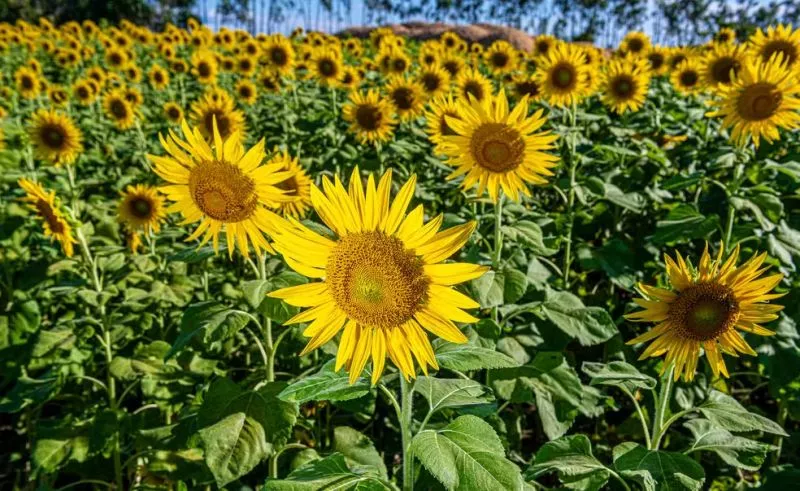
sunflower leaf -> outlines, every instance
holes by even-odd
[[[712,391],[706,401],[697,408],[704,416],[722,428],[734,432],[761,431],[782,436],[789,436],[781,426],[765,417],[750,412],[732,397],[717,391]]]

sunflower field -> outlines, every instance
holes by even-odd
[[[800,478],[800,281],[795,274],[800,255],[800,29],[776,24],[741,40],[727,27],[703,45],[663,47],[632,31],[613,50],[537,35],[530,53],[502,40],[472,45],[452,32],[420,42],[378,27],[365,39],[296,30],[290,36],[208,28],[195,21],[158,32],[124,21],[116,26],[71,22],[56,26],[44,19],[0,27],[0,490],[530,490],[560,488],[591,490],[793,490]]]

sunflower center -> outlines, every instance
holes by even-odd
[[[116,99],[111,101],[109,107],[111,114],[117,119],[122,120],[128,117],[128,112],[126,104],[122,100]]]
[[[441,80],[439,76],[435,73],[428,72],[424,74],[421,79],[423,85],[428,92],[433,92],[439,89],[441,85]]]
[[[655,52],[648,55],[648,60],[652,69],[657,71],[664,63],[664,56],[660,53]]]
[[[45,126],[41,132],[41,139],[50,149],[62,149],[66,139],[63,129],[57,126]]]
[[[519,132],[503,123],[484,123],[475,130],[471,139],[470,148],[472,154],[478,165],[489,171],[503,173],[517,168],[522,162],[524,156],[525,144]]]
[[[138,218],[143,219],[149,218],[151,216],[152,208],[151,202],[147,199],[140,197],[136,197],[131,200],[129,207],[131,214]]]
[[[358,124],[362,129],[370,131],[377,130],[380,125],[382,116],[380,110],[372,105],[369,104],[365,105],[360,105],[355,112],[355,118]]]
[[[782,95],[773,84],[765,83],[758,83],[747,87],[740,93],[737,106],[739,116],[748,121],[760,121],[768,119],[775,114],[782,102]]]
[[[644,43],[641,39],[637,38],[634,38],[629,40],[628,45],[628,50],[633,53],[637,53],[641,51],[644,47]]]
[[[494,67],[501,68],[505,67],[509,63],[509,58],[507,54],[502,52],[494,52],[491,57],[491,62]]]
[[[732,77],[738,70],[740,65],[738,61],[731,57],[723,57],[714,62],[711,68],[713,78],[717,83],[726,84],[730,84]]]
[[[34,82],[32,78],[26,75],[22,77],[21,82],[22,88],[26,90],[32,90],[34,86]]]
[[[775,53],[781,53],[784,61],[790,66],[794,64],[798,57],[798,52],[796,47],[792,43],[785,40],[773,40],[765,45],[762,51],[762,58],[766,61],[770,59]]]
[[[453,76],[457,75],[460,69],[460,67],[457,61],[449,60],[444,62],[442,66],[446,70]]]
[[[209,65],[205,62],[201,62],[198,66],[198,72],[200,76],[201,77],[206,78],[204,77],[209,77],[211,74],[211,69]]]
[[[271,60],[275,65],[282,66],[287,63],[287,55],[282,48],[275,47],[271,50],[270,57]]]
[[[459,135],[447,124],[446,117],[450,116],[449,117],[458,119],[458,114],[454,112],[446,112],[441,115],[440,122],[440,133],[444,136],[454,136]]]
[[[668,313],[668,319],[680,332],[680,336],[697,341],[706,341],[716,338],[733,327],[739,318],[739,305],[732,290],[728,287],[717,283],[698,283],[680,292],[675,300],[670,306]]]
[[[414,104],[414,95],[413,91],[406,87],[399,87],[392,91],[391,97],[394,103],[398,109],[403,110],[408,110],[412,108]]]
[[[274,185],[284,191],[286,196],[296,196],[299,187],[297,182],[294,176],[292,176],[283,181]]]
[[[628,99],[633,95],[635,83],[631,77],[627,75],[620,75],[614,79],[611,85],[611,89],[616,97],[622,99]]]
[[[230,121],[226,113],[218,109],[212,109],[207,112],[204,117],[204,125],[208,135],[213,135],[213,127],[214,119],[216,119],[217,128],[222,138],[225,139],[231,133],[231,126]]]
[[[326,269],[327,282],[335,302],[350,318],[364,325],[383,328],[396,327],[410,320],[427,298],[429,280],[424,273],[422,261],[412,251],[406,250],[401,240],[377,231],[347,235],[341,238],[329,257]]]
[[[680,73],[680,80],[682,85],[686,87],[692,87],[696,85],[699,79],[698,73],[692,70],[688,70]]]
[[[407,64],[405,59],[401,58],[395,58],[392,62],[393,70],[396,72],[403,72],[407,68]]]
[[[55,211],[50,204],[45,200],[40,199],[34,204],[39,214],[47,223],[51,231],[55,234],[61,234],[64,230],[64,225],[58,218]]]
[[[471,95],[478,101],[483,100],[484,96],[484,90],[481,84],[474,80],[470,80],[464,85],[463,90],[465,96],[469,99],[469,95]]]
[[[552,71],[551,82],[556,88],[564,90],[571,89],[575,84],[576,75],[574,67],[572,65],[565,63],[560,63],[554,67]]]
[[[527,81],[518,82],[516,85],[517,94],[522,95],[527,95],[533,97],[537,96],[539,93],[539,86],[535,81],[531,80],[525,80]]]
[[[258,198],[255,192],[255,184],[253,180],[242,172],[240,168],[226,161],[201,162],[192,169],[189,178],[189,189],[193,200],[203,213],[212,218],[227,223],[233,223],[250,218],[258,205]]]
[[[323,76],[328,77],[333,77],[336,73],[336,66],[334,62],[328,59],[324,59],[318,62],[318,67],[320,72]]]
[[[175,120],[179,119],[180,117],[180,111],[178,108],[174,107],[170,107],[168,110],[168,115],[170,119]]]

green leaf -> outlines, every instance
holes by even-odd
[[[459,344],[451,343],[437,340],[433,342],[436,358],[440,366],[444,368],[462,371],[488,369],[507,368],[519,366],[518,362],[512,358],[504,354],[489,348],[481,347],[471,343]]]
[[[751,471],[757,471],[764,462],[768,453],[774,448],[770,445],[734,435],[726,430],[705,419],[694,419],[684,423],[694,436],[694,440],[687,452],[708,451],[714,451],[726,464]]]
[[[767,418],[750,412],[738,403],[734,398],[715,390],[710,393],[708,399],[698,408],[704,416],[717,425],[727,430],[735,432],[762,431],[783,436],[789,436],[781,426]]]
[[[66,460],[70,453],[71,439],[40,439],[35,442],[32,454],[33,463],[37,469],[41,469],[47,472],[53,472],[59,468],[62,463]]]
[[[768,236],[767,242],[770,253],[793,271],[797,270],[794,262],[794,258],[800,258],[800,232],[790,227],[785,221],[781,221],[775,231]]]
[[[511,268],[507,268],[503,270],[503,278],[504,280],[503,289],[504,304],[514,304],[525,294],[528,284],[528,279],[525,273]]]
[[[323,459],[314,460],[293,471],[283,480],[268,480],[265,485],[265,491],[315,491],[322,490],[351,491],[394,491],[394,487],[380,479],[374,472],[373,467],[349,468],[344,457],[341,453],[335,453]]]
[[[482,308],[490,308],[496,306],[502,305],[504,301],[504,294],[505,278],[503,274],[493,271],[488,271],[480,277],[472,281],[471,285],[475,293],[474,297],[478,302]]]
[[[599,489],[607,482],[609,475],[608,468],[593,456],[590,439],[586,436],[579,434],[563,437],[544,444],[536,453],[533,464],[526,473],[526,478],[535,478],[547,473],[556,472],[562,483],[571,484],[591,479],[598,485],[595,489]]]
[[[590,385],[608,385],[620,387],[624,387],[632,392],[638,389],[654,389],[657,383],[656,379],[640,372],[634,366],[622,361],[613,361],[607,364],[591,362],[583,362],[582,371],[591,377]]]
[[[686,240],[701,238],[706,238],[719,227],[719,218],[717,215],[705,216],[696,210],[693,206],[686,204],[680,204],[672,209],[664,220],[658,221],[656,225],[656,231],[652,239],[655,244],[666,244]]]
[[[31,353],[33,357],[44,357],[56,350],[69,350],[75,345],[76,337],[72,329],[67,328],[65,329],[43,330],[39,332],[38,336]]]
[[[542,311],[547,319],[568,335],[577,339],[582,346],[589,346],[601,343],[606,341],[618,333],[617,327],[606,310],[599,307],[585,307],[578,297],[568,292],[564,292],[547,289],[545,300],[541,305]]]
[[[559,251],[545,245],[541,228],[535,223],[530,221],[520,220],[511,225],[502,226],[503,234],[508,241],[524,246],[527,251],[536,256],[551,256]]]
[[[204,346],[217,346],[240,330],[250,321],[250,317],[245,313],[230,308],[215,301],[208,301],[190,305],[184,312],[181,320],[180,333],[167,354],[165,359],[170,359],[185,348],[188,344],[194,340]]]
[[[266,299],[266,294],[272,289],[269,280],[256,279],[248,281],[242,283],[241,287],[244,294],[244,297],[250,307],[254,309],[258,309],[262,302]]]
[[[636,213],[641,213],[646,205],[646,202],[644,198],[641,194],[634,192],[625,193],[615,185],[607,182],[605,184],[605,198],[617,205]]]
[[[490,390],[478,382],[465,379],[441,379],[432,377],[422,376],[417,379],[413,389],[422,395],[429,403],[431,413],[445,408],[484,405],[494,402],[494,398]]]
[[[339,426],[334,428],[334,451],[341,453],[351,465],[357,464],[374,467],[382,478],[387,479],[387,470],[383,459],[376,449],[371,440],[367,437],[353,428],[345,426]]]
[[[349,383],[348,375],[345,371],[334,372],[335,360],[330,360],[316,373],[299,380],[286,387],[279,395],[280,399],[289,402],[295,402],[301,404],[313,400],[342,401],[359,398],[368,393],[370,389],[369,379],[361,377],[353,385]]]
[[[614,447],[613,452],[615,469],[623,476],[642,482],[651,482],[643,475],[642,471],[647,472],[656,484],[658,490],[700,490],[705,480],[705,474],[703,468],[695,460],[681,453],[649,450],[638,444],[631,442],[627,442]]]
[[[523,490],[523,479],[517,466],[505,458],[505,451],[499,438],[490,425],[476,416],[465,415],[458,418],[440,430],[424,430],[416,435],[411,442],[411,452],[423,465],[427,470],[449,490]]]
[[[204,452],[205,461],[220,488],[245,475],[272,453],[275,445],[282,445],[286,441],[297,418],[298,408],[296,404],[284,402],[277,398],[277,393],[285,384],[270,383],[258,390],[244,390],[228,379],[219,379],[211,385],[198,414],[199,436]]]
[[[279,299],[270,297],[266,297],[260,304],[259,311],[275,322],[282,324],[298,313],[301,309],[294,307]],[[284,271],[279,274],[269,279],[269,284],[265,287],[267,292],[298,285],[306,283],[307,279],[301,275],[291,271]]]

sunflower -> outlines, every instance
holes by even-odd
[[[372,384],[377,383],[383,372],[387,355],[406,379],[415,378],[414,358],[426,375],[428,366],[438,368],[426,330],[452,343],[465,343],[468,339],[453,322],[473,323],[478,320],[463,310],[477,308],[479,304],[451,287],[479,277],[489,268],[466,263],[441,263],[463,247],[475,228],[475,222],[468,222],[440,232],[442,214],[424,225],[424,208],[420,205],[409,213],[405,213],[415,192],[416,177],[412,176],[399,190],[393,202],[390,195],[391,171],[386,171],[377,185],[371,175],[364,190],[357,168],[351,177],[347,190],[336,176],[334,184],[324,177],[322,190],[313,185],[311,192],[313,206],[323,221],[336,235],[335,239],[322,236],[297,221],[279,221],[271,234],[276,249],[293,269],[301,274],[321,281],[270,292],[268,296],[284,300],[287,304],[311,308],[290,319],[286,324],[310,322],[302,334],[311,338],[300,356],[322,346],[343,330],[336,358],[335,370],[347,367],[351,384],[360,376],[368,360],[372,359]]]
[[[329,47],[322,47],[314,50],[310,63],[311,72],[316,79],[323,85],[336,86],[341,78],[343,69],[341,57],[341,52]]]
[[[696,94],[700,92],[704,89],[701,76],[702,66],[698,57],[692,56],[680,63],[671,74],[670,79],[673,86],[681,93],[685,95]]]
[[[217,75],[219,67],[216,58],[212,52],[204,50],[205,51],[197,51],[193,54],[191,59],[192,67],[192,72],[200,83],[207,84],[216,82]]]
[[[426,131],[431,141],[438,146],[444,136],[454,136],[458,134],[448,125],[447,120],[449,118],[459,119],[458,104],[451,94],[445,96],[441,96],[432,100],[429,105],[429,108],[425,115],[426,121]]]
[[[557,39],[551,35],[543,34],[535,37],[533,41],[533,52],[535,56],[546,56],[550,51],[557,43]]]
[[[516,49],[508,42],[503,40],[497,40],[490,45],[483,55],[484,61],[491,71],[495,74],[501,74],[508,73],[515,70],[517,65],[518,57]]]
[[[439,65],[441,61],[443,48],[439,42],[434,40],[427,40],[420,46],[418,54],[418,63],[424,67],[435,65]]]
[[[97,97],[98,92],[95,85],[91,83],[91,79],[79,79],[74,82],[71,88],[72,96],[82,105],[87,106],[94,102]]]
[[[162,67],[156,64],[151,66],[148,72],[148,79],[150,84],[153,88],[157,90],[161,90],[165,88],[169,85],[169,73]]]
[[[396,114],[399,116],[401,121],[409,121],[414,119],[421,114],[424,108],[424,101],[423,97],[424,89],[420,83],[403,76],[394,76],[388,81],[385,89],[389,100],[393,106]]]
[[[122,92],[125,98],[135,109],[144,102],[144,97],[138,88],[131,86],[127,86]]]
[[[341,87],[344,89],[354,89],[358,87],[362,81],[362,77],[359,72],[355,67],[349,66],[345,66],[343,69],[343,73],[340,82]]]
[[[644,103],[649,88],[650,78],[648,67],[648,62],[640,58],[628,57],[609,61],[601,83],[602,97],[602,102],[618,114],[622,114],[627,111],[638,111]]]
[[[275,93],[280,91],[282,86],[281,76],[271,70],[265,69],[260,72],[257,79],[259,84],[261,88],[270,93]]]
[[[551,168],[555,167],[558,157],[544,152],[553,148],[557,136],[548,131],[536,132],[547,122],[541,109],[528,117],[528,101],[523,98],[510,113],[506,94],[501,90],[499,94],[488,97],[482,101],[458,101],[459,119],[446,117],[447,125],[457,134],[453,136],[442,136],[438,149],[448,157],[450,164],[457,168],[447,179],[465,175],[462,187],[468,189],[477,184],[479,197],[487,190],[492,200],[497,202],[500,189],[514,201],[519,201],[519,193],[530,196],[526,183],[544,184],[548,181],[543,177],[552,175]]]
[[[111,48],[106,51],[105,56],[105,62],[108,67],[112,69],[124,69],[131,61],[129,53],[125,50],[121,48]]]
[[[240,75],[244,77],[248,77],[252,75],[256,69],[257,65],[256,59],[248,54],[243,54],[236,57],[235,61],[236,65],[236,72]]]
[[[131,128],[136,122],[136,111],[133,104],[127,100],[123,91],[119,90],[115,90],[106,94],[103,99],[103,107],[106,115],[115,125],[118,129],[123,130]]]
[[[620,45],[619,50],[625,54],[631,54],[637,56],[647,53],[651,45],[650,39],[644,32],[634,31],[626,34]]]
[[[706,55],[702,61],[701,74],[703,84],[713,89],[721,85],[730,85],[744,62],[745,55],[742,46],[729,43],[720,43],[715,45]]]
[[[142,77],[142,73],[139,67],[135,64],[129,64],[124,70],[125,76],[128,82],[132,82],[136,83],[140,82]]]
[[[226,92],[221,90],[208,92],[192,104],[190,108],[192,122],[194,126],[198,127],[207,142],[211,142],[215,131],[219,132],[225,141],[232,135],[242,138],[245,130],[245,118],[242,112],[234,108],[234,102]],[[217,130],[213,129],[216,124]]]
[[[282,74],[287,75],[291,73],[294,67],[295,53],[291,43],[286,37],[280,34],[269,36],[263,47],[263,56],[267,62],[267,66]]]
[[[448,53],[443,55],[441,59],[441,66],[450,74],[451,78],[456,78],[461,72],[464,68],[466,64],[463,58],[456,54]]]
[[[140,243],[139,233],[149,234],[156,233],[160,230],[160,223],[164,220],[166,215],[163,197],[158,194],[156,188],[143,185],[129,185],[121,195],[122,197],[119,204],[117,213],[119,221],[125,224],[131,236],[130,245],[135,254]]]
[[[536,101],[540,99],[541,95],[541,89],[537,81],[537,77],[533,74],[519,73],[512,78],[511,84],[512,90],[518,98],[527,97],[529,101]]]
[[[57,166],[74,162],[79,154],[83,151],[82,134],[80,130],[68,115],[53,110],[39,109],[32,116],[28,129],[28,135],[34,146],[34,150],[37,157],[51,162]]]
[[[714,43],[719,44],[735,44],[737,40],[737,36],[735,30],[729,27],[723,27],[715,34],[713,39]]]
[[[442,46],[447,50],[453,50],[457,47],[461,40],[459,35],[451,31],[447,31],[442,33],[439,40]]]
[[[54,192],[45,190],[41,185],[25,178],[18,179],[19,186],[25,191],[26,195],[23,199],[28,205],[31,210],[36,212],[43,221],[44,235],[58,241],[61,245],[65,255],[70,258],[74,252],[73,244],[77,243],[72,234],[72,228],[64,216],[61,210]]]
[[[346,40],[344,44],[344,48],[352,57],[356,58],[360,58],[363,54],[363,47],[361,42],[358,38],[352,37]]]
[[[762,137],[770,142],[780,138],[779,128],[792,129],[800,127],[800,87],[793,73],[783,61],[782,56],[778,54],[765,62],[760,59],[749,59],[744,62],[730,85],[718,87],[719,99],[712,102],[720,107],[708,116],[720,116],[724,118],[722,124],[724,128],[732,128],[731,138],[740,145],[745,145],[750,137],[757,148]]]
[[[450,86],[450,77],[449,73],[439,65],[433,65],[423,66],[415,79],[420,83],[424,90],[425,94],[429,97],[435,97],[448,91]]]
[[[384,55],[379,65],[384,72],[389,75],[402,75],[408,70],[411,65],[411,61],[405,51],[396,47],[385,50]]]
[[[543,56],[537,70],[538,82],[541,88],[543,96],[552,106],[569,106],[578,102],[584,96],[587,73],[590,68],[583,62],[581,50],[564,42],[549,50],[547,55]]]
[[[294,218],[299,219],[304,216],[311,205],[311,180],[305,170],[299,163],[297,157],[292,157],[288,152],[275,149],[273,156],[270,158],[267,164],[273,166],[280,171],[289,172],[290,174],[286,179],[274,185],[284,192],[284,197],[291,199],[277,203],[275,209],[279,210],[284,216],[290,216]]]
[[[349,130],[356,135],[357,139],[362,143],[371,143],[388,141],[393,135],[395,123],[392,105],[388,100],[381,97],[377,90],[371,89],[366,92],[352,91],[349,97],[349,102],[342,107],[343,118],[350,123]]]
[[[69,98],[69,94],[65,88],[60,85],[50,85],[47,91],[49,100],[56,106],[64,106],[68,102]]]
[[[491,82],[476,69],[470,68],[460,72],[455,81],[458,96],[468,102],[473,98],[478,101],[482,101],[491,96],[492,92],[492,87]]]
[[[791,68],[795,68],[799,64],[800,56],[800,28],[793,30],[791,25],[782,25],[768,27],[766,33],[760,29],[749,39],[750,53],[755,56],[766,62],[777,53],[780,53],[784,62]]]
[[[248,79],[240,79],[235,86],[235,92],[241,102],[248,105],[252,105],[257,99],[257,89],[254,83]]]
[[[656,76],[664,74],[668,68],[667,60],[668,56],[668,51],[664,48],[660,46],[652,46],[645,55],[649,65],[652,75]]]
[[[687,60],[690,54],[688,49],[683,47],[672,47],[667,49],[667,66],[669,70],[675,70],[683,61]]]
[[[164,111],[164,114],[169,121],[173,123],[178,123],[184,119],[183,111],[180,105],[174,102],[166,102],[162,107]]]
[[[280,171],[273,165],[260,165],[265,158],[264,139],[246,152],[241,142],[242,138],[236,131],[223,140],[214,122],[212,144],[207,143],[201,130],[197,128],[191,129],[184,120],[182,124],[184,140],[172,132],[165,138],[161,136],[161,142],[168,155],[163,157],[148,155],[156,173],[170,184],[159,188],[174,204],[167,209],[167,213],[180,212],[186,224],[200,222],[199,226],[186,240],[192,241],[202,237],[201,246],[211,239],[215,252],[219,252],[219,235],[224,230],[227,241],[228,253],[231,258],[237,246],[242,255],[248,255],[250,243],[259,255],[262,250],[273,252],[263,234],[273,215],[266,208],[285,200],[284,193],[274,185],[289,177],[289,173]]]
[[[40,79],[37,73],[29,67],[23,66],[15,71],[14,76],[18,92],[20,96],[26,99],[34,99],[39,95],[41,88]]]
[[[628,344],[638,344],[655,339],[643,352],[639,359],[666,355],[662,371],[675,363],[675,381],[683,374],[684,380],[689,381],[694,378],[701,347],[715,376],[729,376],[722,353],[756,355],[737,330],[764,336],[775,334],[759,325],[775,319],[782,306],[766,303],[784,295],[769,293],[783,278],[782,274],[761,277],[767,268],[760,268],[767,257],[766,253],[756,255],[737,268],[736,264],[740,251],[738,245],[723,264],[722,245],[716,258],[712,260],[707,246],[696,269],[677,252],[675,259],[665,254],[666,272],[672,289],[666,289],[640,284],[639,289],[645,297],[634,301],[645,310],[626,315],[627,319],[637,322],[653,322],[658,324],[652,330],[629,341]]]

